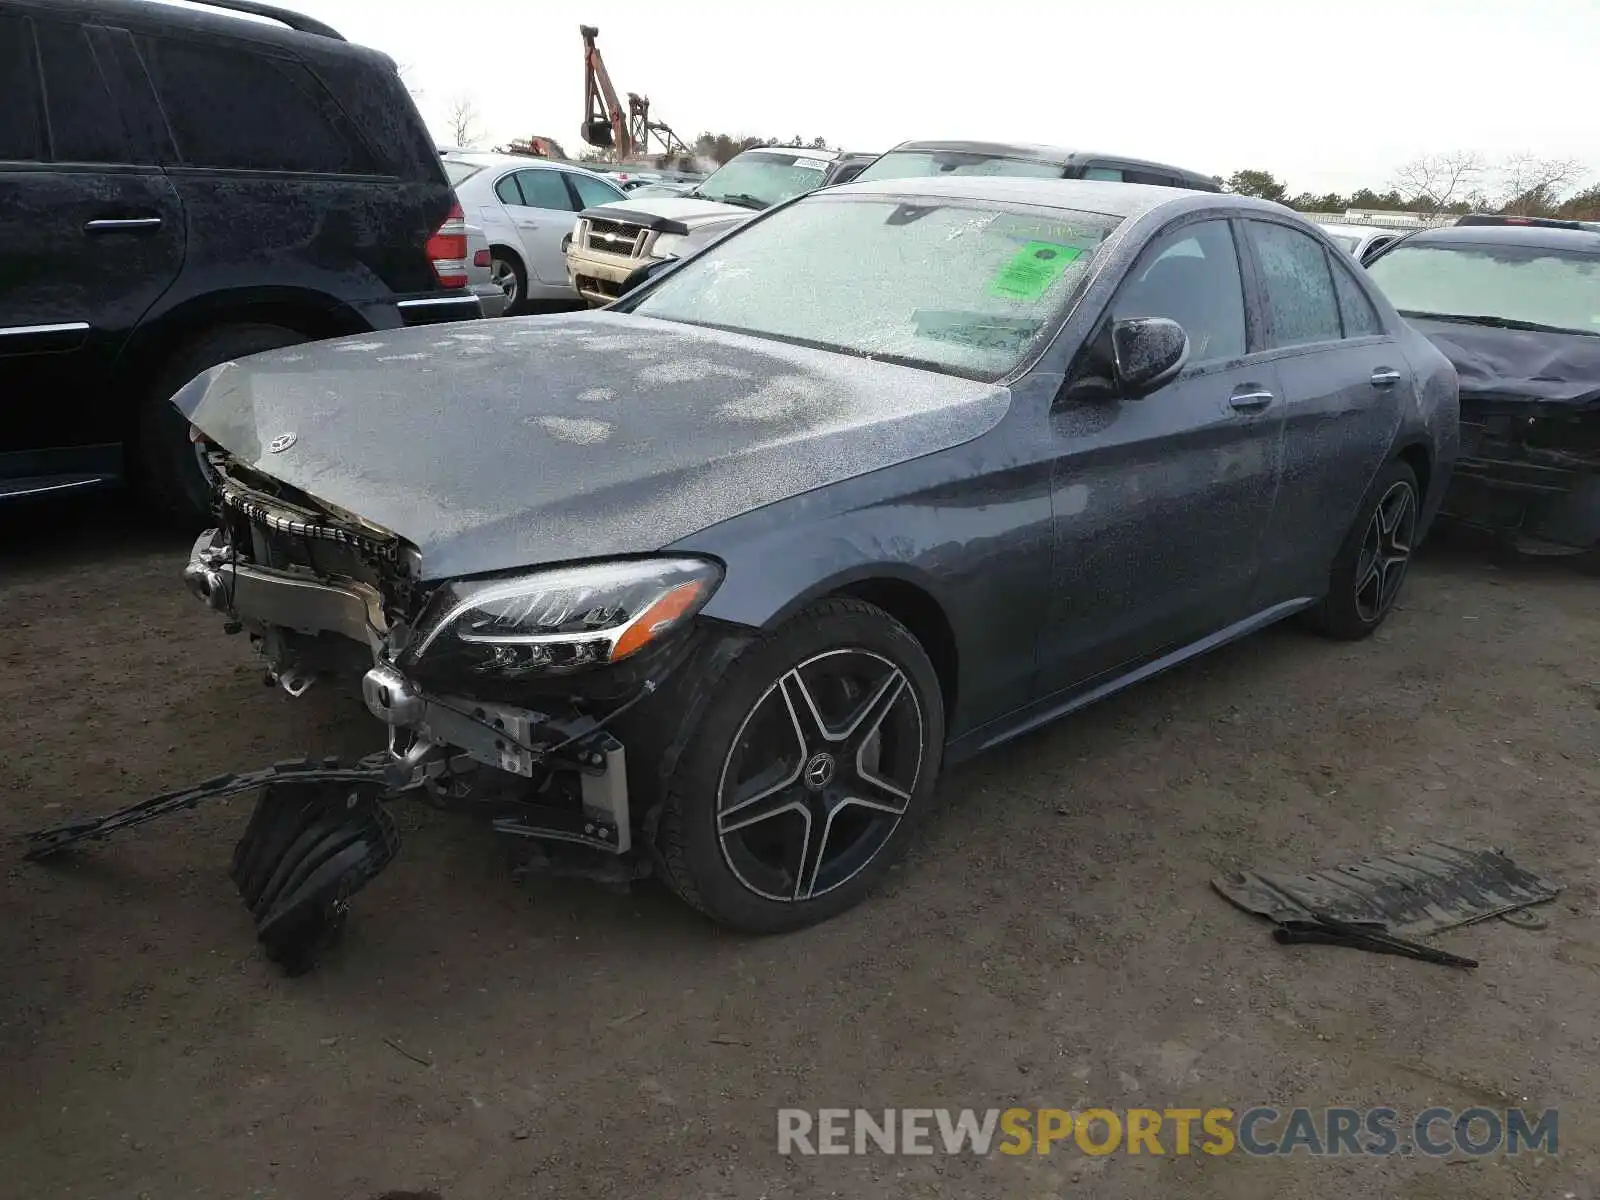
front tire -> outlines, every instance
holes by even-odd
[[[308,340],[304,333],[281,326],[252,323],[218,326],[186,344],[168,359],[151,387],[142,410],[139,433],[139,456],[144,492],[162,514],[186,525],[201,527],[210,517],[212,509],[212,482],[206,475],[199,450],[189,439],[189,422],[170,402],[170,398],[196,375],[217,364],[261,352],[300,344]]]
[[[1360,640],[1374,633],[1394,609],[1415,545],[1420,496],[1416,475],[1404,461],[1392,460],[1379,473],[1330,569],[1328,592],[1321,604],[1308,615],[1312,626],[1325,635],[1338,640]]]
[[[683,899],[721,924],[756,933],[783,932],[824,921],[863,900],[903,851],[930,801],[939,771],[944,739],[944,712],[938,677],[922,647],[907,629],[883,610],[859,600],[839,598],[812,605],[742,653],[723,674],[667,787],[656,841],[668,883]]]

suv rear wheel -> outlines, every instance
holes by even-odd
[[[245,323],[215,327],[184,345],[168,359],[152,385],[141,414],[138,446],[144,492],[163,514],[186,524],[201,525],[211,516],[212,490],[198,447],[189,439],[189,423],[168,401],[185,384],[205,370],[220,363],[261,352],[303,343],[309,339],[297,330],[269,324]]]

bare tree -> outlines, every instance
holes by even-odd
[[[474,147],[479,137],[479,116],[471,97],[464,94],[460,94],[452,99],[447,115],[447,126],[452,136],[452,145],[465,148]]]
[[[1407,208],[1431,215],[1468,200],[1486,165],[1481,154],[1469,151],[1455,151],[1421,156],[1399,167],[1391,180],[1391,187],[1405,198]]]
[[[1584,168],[1579,160],[1567,158],[1544,158],[1525,152],[1509,156],[1500,168],[1502,212],[1517,215],[1543,215],[1554,209],[1564,190],[1582,175]]]

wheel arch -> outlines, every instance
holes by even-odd
[[[276,287],[222,291],[196,296],[168,310],[138,330],[118,358],[113,377],[116,385],[136,384],[141,391],[173,354],[213,329],[236,324],[270,324],[292,329],[313,340],[369,331],[371,327],[353,307],[325,293],[303,288]],[[137,404],[130,406],[129,431],[137,421]]]
[[[799,612],[820,600],[841,597],[858,599],[877,606],[909,630],[926,652],[938,677],[947,725],[952,719],[960,693],[960,651],[953,627],[945,607],[925,582],[886,566],[866,567],[819,584],[787,604],[767,621],[764,628],[774,629]]]
[[[500,254],[514,261],[523,272],[526,279],[528,269],[526,259],[519,249],[504,241],[489,239],[489,247],[492,255]]]
[[[1418,437],[1409,440],[1397,447],[1393,457],[1407,464],[1416,476],[1418,484],[1418,504],[1425,507],[1430,497],[1430,488],[1433,475],[1433,458],[1431,449],[1425,439]]]

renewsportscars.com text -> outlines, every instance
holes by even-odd
[[[1518,1108],[1427,1109],[1408,1119],[1392,1108],[1279,1108],[1259,1106],[1236,1111],[1225,1107],[1109,1110],[904,1108],[900,1109],[779,1109],[777,1115],[778,1152],[785,1155],[959,1155],[1080,1153],[1095,1156],[1118,1153],[1170,1156],[1243,1154],[1258,1157],[1294,1155],[1429,1156],[1558,1153],[1558,1111],[1550,1108],[1531,1115]]]

